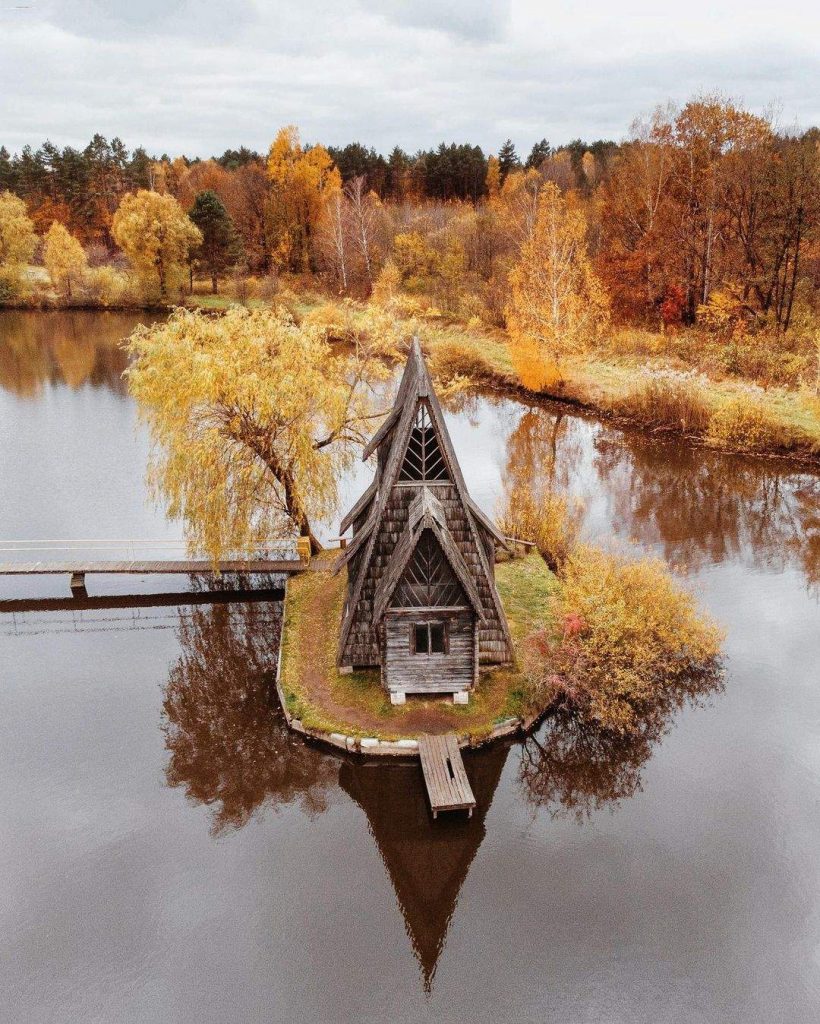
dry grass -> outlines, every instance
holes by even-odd
[[[639,375],[632,388],[616,405],[620,413],[656,429],[663,429],[687,434],[702,435],[709,426],[711,411],[708,399],[708,382],[702,376],[687,372],[670,371],[646,372]]]
[[[802,428],[778,416],[776,411],[762,396],[749,392],[737,394],[719,407],[712,415],[706,433],[706,441],[710,446],[731,451],[759,454],[775,451],[805,451],[811,447],[811,439]]]

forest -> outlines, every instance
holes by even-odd
[[[661,430],[675,430],[731,448],[792,451],[813,456],[820,450],[820,230],[820,129],[789,132],[724,97],[706,95],[635,121],[625,141],[535,142],[526,156],[508,139],[493,155],[472,144],[446,144],[410,155],[397,146],[386,156],[358,142],[339,147],[303,143],[295,126],[282,127],[265,155],[241,147],[209,159],[159,156],[96,135],[84,149],[45,144],[13,154],[0,147],[0,301],[7,305],[165,306],[190,305],[219,309],[231,302],[284,305],[295,315],[323,318],[331,335],[377,308],[429,335],[443,378],[503,381],[532,392],[558,394]]]

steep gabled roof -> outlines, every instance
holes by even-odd
[[[378,530],[389,495],[398,478],[414,424],[419,401],[426,401],[432,425],[439,440],[450,479],[456,490],[475,544],[482,573],[486,578],[491,598],[507,643],[511,644],[508,626],[484,547],[478,532],[477,520],[497,538],[501,535],[493,528],[488,518],[478,511],[470,498],[446,425],[443,413],[431,381],[418,338],[413,338],[394,407],[365,450],[362,458],[366,458],[383,445],[388,444],[389,450],[385,459],[380,460],[381,469],[375,494],[367,499],[363,496],[354,508],[360,513],[369,506],[367,518],[335,564],[336,573],[363,549],[361,570],[357,574],[353,592],[349,594],[340,639],[341,649],[347,641],[367,573],[367,568],[373,557]],[[352,521],[349,513],[344,522]]]
[[[377,587],[374,599],[374,620],[381,618],[425,529],[430,529],[436,537],[449,563],[480,620],[485,621],[481,600],[470,572],[447,527],[445,513],[440,503],[427,487],[423,487],[410,506],[407,526],[394,551]]]

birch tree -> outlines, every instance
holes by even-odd
[[[559,366],[567,357],[584,351],[603,331],[609,319],[608,299],[600,282],[594,273],[586,249],[586,221],[573,195],[565,197],[554,183],[548,182],[542,188],[539,198],[539,208],[533,235],[522,247],[520,260],[510,274],[512,297],[507,314],[508,327],[516,350],[526,361],[540,360],[543,366]]]

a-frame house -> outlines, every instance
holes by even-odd
[[[494,581],[495,551],[505,540],[492,522],[470,499],[418,340],[414,338],[394,406],[364,451],[363,459],[377,454],[375,480],[341,522],[342,534],[352,527],[353,537],[337,563],[337,570],[347,566],[348,588],[341,630],[338,661],[340,668],[380,667],[383,684],[396,702],[402,701],[406,693],[459,693],[461,699],[476,683],[480,664],[504,664],[512,660],[512,650],[508,626]]]

